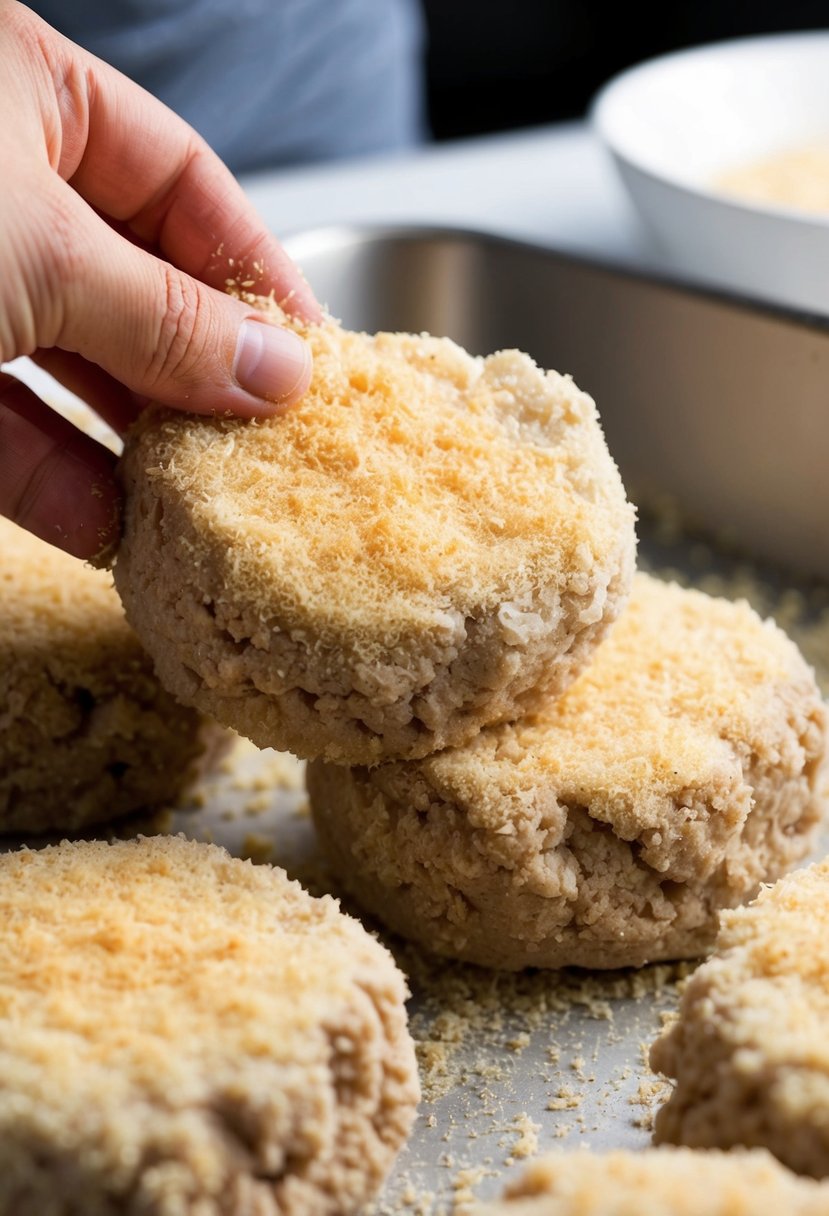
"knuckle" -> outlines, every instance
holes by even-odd
[[[65,59],[68,44],[54,28],[30,7],[21,3],[13,2],[3,6],[2,17],[3,40],[14,46],[19,65],[36,71],[42,67],[51,76]]]
[[[3,42],[15,43],[16,48],[24,52],[38,49],[44,26],[45,25],[28,6],[15,2],[2,5]]]
[[[39,293],[38,318],[40,331],[38,344],[45,346],[62,345],[67,337],[67,327],[71,327],[72,319],[88,307],[93,288],[95,263],[100,254],[95,248],[90,227],[78,213],[76,200],[71,191],[62,185],[44,192],[35,230],[38,253],[34,265],[39,276]]]
[[[38,346],[51,346],[59,342],[71,301],[87,258],[86,242],[77,231],[62,190],[53,188],[51,182],[36,177],[22,181],[6,197],[4,211],[6,243],[4,274],[0,283],[0,353],[4,359],[30,353]]]
[[[205,327],[203,323],[208,306],[203,290],[196,281],[163,264],[161,268],[162,278],[161,305],[154,340],[151,346],[145,378],[150,387],[171,381],[191,379],[195,367],[202,361],[200,335]]]
[[[53,189],[43,199],[44,209],[40,219],[40,228],[44,248],[43,257],[47,269],[53,277],[55,286],[63,292],[74,292],[77,287],[82,284],[88,272],[91,252],[84,225],[78,222],[77,209],[71,191],[67,189]]]

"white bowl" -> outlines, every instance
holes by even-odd
[[[746,39],[710,45],[661,57],[622,73],[605,86],[594,102],[591,120],[612,153],[630,195],[674,267],[694,278],[813,311],[829,314],[829,216],[732,198],[718,192],[714,183],[721,174],[771,155],[822,141],[829,149],[829,33],[818,32]]]

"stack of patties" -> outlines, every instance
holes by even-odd
[[[712,943],[719,908],[740,904],[804,855],[820,820],[819,774],[826,747],[826,718],[814,677],[791,642],[748,609],[634,575],[634,515],[603,439],[594,404],[567,379],[514,351],[473,359],[449,341],[422,336],[352,334],[328,322],[307,332],[316,364],[310,392],[288,415],[255,424],[149,412],[129,440],[124,466],[128,508],[115,579],[131,621],[153,656],[161,679],[176,696],[255,740],[308,757],[312,809],[325,849],[345,889],[393,929],[449,956],[502,967],[617,966],[700,954]]]
[[[589,668],[558,698],[550,697],[521,720],[483,731],[470,744],[422,759],[342,772],[330,764],[314,763],[308,777],[316,825],[336,872],[361,903],[402,934],[448,956],[502,968],[580,966],[598,969],[704,955],[716,936],[719,910],[745,902],[807,854],[824,811],[817,783],[826,745],[826,714],[812,674],[790,639],[743,604],[733,604],[637,574],[626,610]]]

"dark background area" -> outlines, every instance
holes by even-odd
[[[699,43],[749,35],[829,26],[827,3],[717,3],[707,0],[694,3],[639,6],[590,3],[558,3],[548,0],[423,0],[429,34],[427,61],[430,127],[436,139],[448,139],[580,117],[598,88],[614,74],[646,58]]]

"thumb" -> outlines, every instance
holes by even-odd
[[[58,283],[63,299],[60,331],[53,344],[76,352],[100,366],[136,394],[196,413],[232,413],[245,417],[269,415],[298,401],[309,385],[313,361],[309,346],[295,331],[275,325],[247,305],[200,282],[121,237],[67,188],[74,213],[71,230],[73,247],[57,265]],[[61,261],[69,262],[68,272],[61,273]]]

